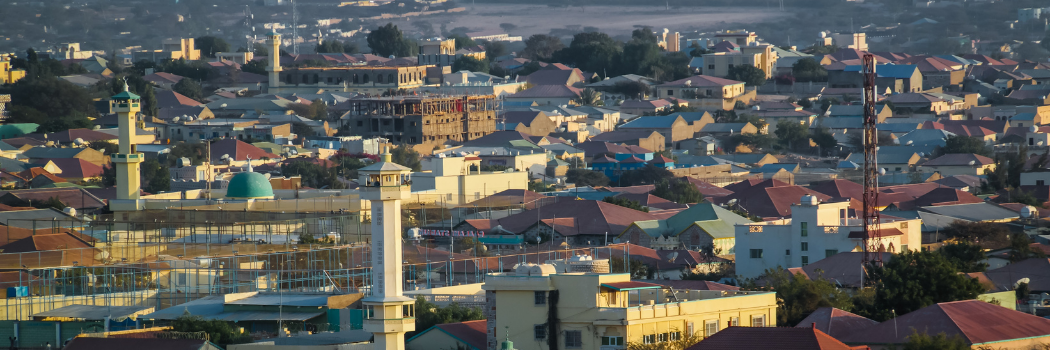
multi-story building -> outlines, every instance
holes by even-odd
[[[437,144],[450,141],[461,142],[472,140],[490,134],[496,130],[496,113],[497,101],[494,95],[478,95],[472,96],[428,97],[420,96],[403,96],[348,100],[349,108],[345,116],[350,124],[351,133],[365,137],[381,137],[397,143],[421,144],[426,143]]]
[[[168,59],[175,60],[183,59],[188,61],[201,59],[201,54],[200,50],[195,48],[194,38],[180,38],[178,39],[166,39],[162,41],[162,48],[158,50],[145,50],[132,53],[132,61],[136,62],[144,60],[155,62],[161,62]]]
[[[705,75],[724,77],[728,76],[732,68],[742,65],[749,65],[754,66],[764,71],[767,79],[772,78],[776,69],[777,55],[772,45],[759,45],[755,42],[746,46],[741,46],[739,51],[727,52],[720,52],[703,55],[703,65],[702,70]]]
[[[11,102],[11,96],[8,94],[3,94],[1,95],[0,96],[0,122],[5,121],[8,117],[6,110],[6,104],[10,102]]]
[[[736,272],[741,278],[755,278],[768,269],[779,267],[788,268],[802,267],[808,264],[842,252],[859,252],[865,250],[865,239],[861,220],[851,215],[850,202],[822,203],[815,196],[804,195],[800,204],[791,206],[791,219],[755,223],[735,226]],[[921,249],[921,219],[899,219],[895,220],[883,219],[878,227],[880,251],[893,253]]]
[[[424,158],[421,162],[421,172],[413,173],[411,188],[413,193],[421,193],[441,202],[453,205],[457,205],[475,201],[505,190],[524,190],[528,188],[529,171],[481,171],[482,159],[477,156],[456,157],[440,155],[441,156]],[[542,172],[542,162],[536,172]]]
[[[431,66],[415,65],[417,66],[357,66],[335,67],[284,67],[278,74],[280,81],[280,92],[287,92],[297,91],[315,93],[320,90],[329,91],[355,92],[371,94],[380,94],[393,90],[402,90],[420,87],[428,84],[427,68]]]
[[[278,143],[282,144],[296,137],[291,130],[291,124],[281,124],[277,125],[267,124],[260,124],[260,120],[216,119],[208,119],[182,123],[168,124],[166,133],[172,141],[199,142],[205,140],[228,138],[234,138],[240,140],[257,140]]]
[[[688,334],[696,334],[707,338],[727,326],[776,327],[776,300],[774,292],[741,291],[673,290],[657,284],[633,281],[627,273],[604,274],[579,272],[559,273],[553,265],[519,265],[514,272],[489,275],[483,288],[486,292],[487,332],[487,349],[494,350],[499,340],[509,337],[519,350],[576,349],[613,350],[626,349],[626,343],[655,344],[672,341]]]
[[[420,41],[419,46],[419,53],[417,57],[417,63],[420,65],[432,65],[442,67],[450,66],[458,59],[465,56],[472,57],[479,60],[484,60],[486,57],[486,52],[478,50],[469,50],[465,48],[457,50],[454,39],[434,40],[429,39]]]
[[[731,42],[739,46],[747,46],[757,42],[757,34],[746,30],[727,30],[727,31],[716,33],[714,43],[725,41]]]
[[[16,82],[22,78],[26,75],[26,71],[22,69],[14,69],[11,67],[10,56],[4,56],[0,58],[0,85],[12,83]]]

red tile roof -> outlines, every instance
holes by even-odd
[[[64,249],[93,248],[90,244],[75,235],[68,233],[58,233],[54,234],[37,234],[0,246],[6,253],[17,252],[49,251],[52,250]]]
[[[487,349],[487,320],[476,320],[470,321],[435,325],[435,327],[461,341],[465,342],[472,347],[476,349]]]
[[[227,154],[237,161],[245,161],[250,156],[254,161],[265,157],[273,159],[277,159],[281,157],[265,151],[260,148],[236,139],[224,139],[212,143],[211,148],[211,159],[216,162],[220,160],[222,156]]]
[[[791,205],[800,203],[803,195],[814,195],[822,201],[828,201],[831,197],[804,187],[792,185],[787,185],[779,181],[769,179],[748,187],[742,186],[733,186],[734,194],[716,199],[718,204],[723,204],[735,199],[737,205],[750,214],[764,218],[775,218],[790,217]],[[725,187],[729,190],[731,186],[742,184],[738,183]],[[784,185],[776,186],[768,186],[779,183]]]
[[[689,350],[750,350],[767,349],[790,350],[853,350],[865,349],[869,347],[851,347],[817,329],[811,328],[785,328],[763,327],[729,327],[686,349]]]
[[[878,322],[837,308],[829,307],[823,307],[816,310],[796,325],[799,328],[815,328],[829,335],[835,336],[836,335],[841,336],[878,324]]]
[[[692,178],[693,177],[686,177],[686,180],[692,184],[707,198],[714,198],[727,196],[732,194],[734,192],[727,189],[720,187],[714,185],[708,182]]]
[[[511,232],[520,233],[537,223],[537,219],[576,218],[574,225],[580,234],[604,235],[606,233],[621,232],[635,221],[653,220],[655,218],[651,214],[600,201],[588,200],[578,200],[576,201],[561,201],[500,219],[499,223],[505,229]]]
[[[1050,320],[1006,308],[979,300],[966,300],[935,304],[842,337],[843,341],[853,344],[904,344],[912,329],[921,331],[932,336],[943,332],[950,337],[960,335],[967,343],[972,345],[1029,338],[1041,338],[1050,337]]]
[[[41,167],[34,167],[21,171],[23,172],[18,173],[18,176],[31,181],[34,178],[38,176],[43,176],[48,178],[55,182],[66,182],[66,180],[58,177]]]
[[[189,106],[199,106],[201,103],[183,95],[173,91],[160,89],[156,89],[155,92],[157,103],[157,108],[167,108]]]
[[[54,163],[58,168],[62,170],[61,174],[56,176],[66,179],[76,179],[97,177],[102,176],[103,168],[100,166],[78,158],[50,158],[52,159],[45,159]]]
[[[935,189],[919,197],[914,200],[914,206],[920,207],[927,206],[979,203],[985,201],[968,192],[946,187]]]

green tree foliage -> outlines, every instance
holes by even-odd
[[[479,60],[470,56],[464,56],[455,60],[451,68],[453,72],[458,72],[464,70],[474,72],[489,73],[490,69],[490,66],[487,59],[483,60]]]
[[[155,159],[149,159],[141,164],[140,180],[143,185],[142,189],[149,193],[157,193],[169,191],[170,187],[171,178],[168,167],[163,165]]]
[[[581,90],[579,96],[573,99],[573,101],[582,106],[603,106],[604,104],[601,98],[601,94],[593,89],[589,88],[584,88],[586,89]]]
[[[357,179],[359,176],[357,170],[368,165],[369,164],[362,160],[365,159],[348,153],[338,153],[329,158],[334,162],[337,173],[347,179]]]
[[[116,153],[119,151],[119,145],[103,140],[95,140],[97,141],[92,141],[87,144],[87,147],[97,150],[101,152],[105,155],[108,155]]]
[[[771,135],[754,133],[752,134],[738,134],[740,133],[729,136],[726,140],[723,145],[726,151],[734,151],[738,145],[743,145],[752,148],[767,149],[773,146],[777,141],[776,137]]]
[[[824,55],[833,53],[839,50],[838,46],[832,45],[814,45],[810,47],[802,50],[804,52],[815,55]]]
[[[977,244],[986,249],[996,249],[1005,247],[1009,245],[1009,239],[1010,231],[1004,224],[989,222],[970,222],[958,220],[951,223],[941,233],[950,239]]]
[[[505,43],[501,41],[489,41],[484,43],[484,47],[486,52],[486,56],[487,60],[491,62],[495,62],[498,57],[504,56],[510,53],[510,52]]]
[[[948,243],[940,248],[936,252],[942,255],[951,262],[955,269],[965,273],[979,272],[983,272],[987,269],[988,264],[984,262],[986,258],[982,247],[975,243],[963,240]]]
[[[41,59],[37,53],[32,49],[27,49],[27,58],[15,58],[10,61],[13,68],[26,70],[26,79],[43,78],[54,77],[73,74],[82,74],[87,72],[83,67],[78,64],[74,64],[67,68],[60,61],[49,58]]]
[[[392,162],[409,168],[418,172],[421,168],[420,154],[409,145],[404,145],[404,144],[393,148],[390,150]]]
[[[499,25],[501,29],[508,33],[512,31],[517,28],[517,25],[510,23],[502,23]]]
[[[204,36],[196,38],[194,41],[196,46],[200,50],[202,54],[208,57],[214,58],[216,53],[223,52],[230,52],[231,50],[230,46],[224,39],[212,36]]]
[[[207,332],[209,341],[222,347],[232,344],[250,343],[252,339],[250,335],[235,332],[235,328],[228,322],[219,320],[207,320],[200,316],[193,316],[187,314],[176,319],[171,323],[172,331],[177,332]]]
[[[539,193],[554,191],[555,187],[553,184],[547,184],[541,181],[528,181],[528,190]]]
[[[690,49],[689,56],[694,57],[702,57],[702,55],[706,54],[711,52],[701,47],[698,42],[693,42],[690,47]]]
[[[188,158],[192,164],[189,165],[201,165],[205,163],[210,155],[207,152],[207,144],[203,143],[189,143],[180,141],[173,144],[166,159],[169,167],[178,165],[175,162],[180,158]]]
[[[345,188],[344,184],[338,180],[336,168],[330,168],[305,161],[295,161],[282,165],[281,170],[282,176],[300,176],[302,179],[302,184],[307,187],[322,189],[338,189]]]
[[[733,80],[742,81],[747,86],[757,87],[765,84],[767,80],[766,77],[766,73],[760,68],[746,64],[738,65],[730,68],[727,78]]]
[[[421,296],[416,298],[415,307],[415,315],[416,331],[412,333],[422,332],[438,324],[455,323],[476,320],[482,320],[484,316],[480,308],[473,308],[461,306],[457,303],[452,303],[445,307],[441,307],[427,301]],[[410,333],[405,337],[410,337],[414,335]]]
[[[626,346],[627,350],[684,350],[692,347],[704,339],[699,331],[691,334],[687,332],[682,332],[676,328],[672,328],[670,332],[678,332],[682,333],[678,339],[674,340],[670,340],[663,342],[648,343],[648,344],[641,342],[627,342]]]
[[[624,197],[615,196],[611,196],[603,199],[604,202],[639,211],[645,212],[649,212],[649,209],[647,207],[643,207],[638,201],[631,200]]]
[[[1026,171],[1025,167],[1028,161],[1028,147],[1022,144],[1018,151],[1005,154],[996,154],[995,159],[995,170],[986,173],[987,181],[982,184],[982,188],[990,192],[990,190],[1011,189],[1017,189],[1020,185],[1020,174]],[[1033,198],[1027,198],[1027,196],[1021,196],[1017,199],[1039,202]],[[1011,191],[1010,195],[1018,191]],[[1041,158],[1037,163],[1043,162]]]
[[[619,182],[619,186],[654,185],[661,181],[666,181],[675,177],[670,171],[665,168],[659,167],[649,164],[644,167],[633,170],[624,171],[620,177]]]
[[[320,53],[340,53],[353,54],[358,52],[358,48],[356,44],[348,41],[344,42],[337,40],[325,40],[316,46],[315,52]]]
[[[269,48],[265,44],[255,43],[252,47],[254,56],[260,57],[265,56],[269,56]],[[248,49],[244,47],[240,47],[236,52],[248,52]]]
[[[852,300],[848,293],[839,289],[832,283],[820,276],[815,276],[812,280],[800,274],[795,276],[782,268],[768,269],[754,281],[764,281],[766,286],[759,288],[750,285],[745,289],[755,289],[772,290],[776,292],[777,298],[777,324],[784,326],[796,325],[818,308],[827,307],[833,307],[848,311],[853,308]]]
[[[961,274],[949,260],[942,255],[926,250],[920,251],[905,251],[896,255],[882,266],[869,266],[866,280],[875,282],[875,294],[871,305],[856,311],[861,315],[881,322],[898,315],[902,315],[938,303],[973,299],[985,291],[985,287],[977,280]]]
[[[532,60],[545,61],[550,61],[553,54],[565,47],[560,38],[541,34],[535,34],[525,40],[525,47],[521,52],[521,57]]]
[[[612,88],[612,92],[623,95],[628,98],[642,99],[643,98],[651,93],[651,89],[649,85],[645,83],[636,81],[619,81]]]
[[[184,78],[177,83],[172,86],[172,90],[177,93],[181,94],[197,101],[203,101],[205,97],[201,86],[197,82],[192,79]]]
[[[188,61],[183,58],[178,60],[166,60],[155,67],[156,71],[169,73],[181,76],[185,78],[193,79],[199,81],[207,81],[216,77],[217,73],[204,61]],[[263,64],[266,62],[259,61]]]
[[[35,208],[42,209],[52,208],[61,211],[68,206],[57,197],[50,197],[44,201],[33,202],[29,202],[29,205]]]
[[[309,104],[303,104],[297,103],[289,104],[288,108],[292,110],[296,115],[314,120],[328,120],[329,114],[328,116],[327,104],[319,98],[314,100]]]
[[[809,132],[807,126],[803,124],[786,120],[781,120],[777,125],[776,131],[774,132],[780,143],[787,148],[792,150],[809,149]]]
[[[407,57],[414,56],[418,51],[416,44],[410,39],[404,37],[402,31],[396,26],[389,22],[387,25],[380,27],[368,34],[366,41],[373,53],[380,56],[387,57],[392,55],[398,57]]]
[[[965,154],[977,154],[987,156],[991,155],[991,151],[982,139],[974,137],[950,135],[945,138],[945,146],[939,146],[935,152],[939,155],[960,153]]]
[[[266,70],[267,62],[260,60],[255,60],[247,63],[241,66],[241,71],[256,74],[262,75],[266,75],[269,73]]]
[[[700,203],[704,198],[702,194],[695,186],[685,179],[661,179],[655,184],[654,189],[651,194],[658,197],[677,203],[684,204],[689,204]]]
[[[795,62],[792,66],[792,74],[797,82],[822,82],[827,81],[827,70],[822,66],[813,58],[806,57]]]
[[[595,32],[576,33],[569,46],[554,53],[554,60],[573,66],[585,71],[602,73],[609,71],[616,71],[614,65],[621,52],[620,44],[605,33]]]
[[[465,47],[470,47],[478,45],[475,41],[468,36],[464,34],[452,34],[446,38],[455,40],[455,46],[457,50],[461,49]]]
[[[0,86],[0,94],[10,94],[12,101],[9,105],[12,109],[19,106],[27,108],[20,111],[11,110],[11,122],[21,122],[40,123],[49,119],[71,117],[79,118],[90,117],[96,117],[98,114],[91,96],[83,89],[66,81],[53,77],[30,78],[28,77],[11,84]]]
[[[594,187],[605,186],[609,184],[610,179],[600,172],[584,169],[571,169],[566,172],[566,182],[575,184],[578,187],[589,186]]]
[[[1016,233],[1011,236],[1010,241],[1010,250],[1008,257],[1011,263],[1025,260],[1031,258],[1041,258],[1046,256],[1041,251],[1031,247],[1032,241],[1025,233]]]
[[[653,277],[655,270],[648,265],[637,259],[633,259],[626,260],[621,256],[615,256],[616,254],[610,258],[610,273],[622,273],[629,272],[632,279],[648,279]],[[630,264],[626,264],[628,260]]]
[[[967,350],[971,348],[962,336],[956,335],[949,337],[943,332],[933,336],[913,330],[913,334],[907,337],[907,341],[902,348],[905,350]]]
[[[838,145],[838,142],[828,129],[829,128],[822,127],[811,134],[812,141],[817,144],[823,156],[831,154]]]

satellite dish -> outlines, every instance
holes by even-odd
[[[226,158],[225,160],[226,164],[230,165],[231,164],[232,164],[234,160],[231,158]]]
[[[885,175],[887,171],[887,169],[885,168],[880,168],[879,171],[879,175]]]
[[[1037,209],[1031,206],[1026,206],[1024,207],[1023,207],[1020,213],[1022,217],[1027,218],[1029,218],[1038,213]]]
[[[81,138],[78,138],[74,139],[74,144],[79,145],[83,145],[85,143],[83,139]]]
[[[175,122],[176,123],[180,121],[180,117],[176,116],[177,117],[172,118],[172,122]]]
[[[1034,133],[1038,131],[1038,127],[1034,125],[1029,127],[1029,132]]]
[[[913,144],[914,141],[912,140],[910,140],[906,142],[906,145],[910,145],[909,146]]]
[[[678,252],[671,252],[666,256],[669,262],[673,262],[677,257],[678,256]]]
[[[970,166],[972,166],[976,164],[975,160],[971,160],[969,163]]]
[[[194,119],[195,118],[191,116],[187,116],[189,117],[186,117],[186,121],[189,122],[193,121]]]
[[[1029,284],[1030,282],[1030,278],[1026,277],[1024,278],[1022,278],[1016,281],[1014,285],[1014,289],[1015,289],[1022,283]]]
[[[224,154],[219,158],[222,159],[226,159],[230,158],[229,154]]]

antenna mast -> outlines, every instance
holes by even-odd
[[[867,53],[863,55],[863,95],[864,119],[863,123],[864,153],[863,213],[863,230],[865,242],[865,263],[870,263],[877,266],[882,264],[880,236],[879,228],[878,193],[878,179],[877,148],[878,144],[876,107],[876,61],[874,55]]]
[[[245,5],[245,24],[248,34],[246,34],[247,43],[246,44],[246,51],[249,52],[254,53],[255,33],[255,29],[252,22],[253,20],[253,16],[248,5]]]
[[[291,0],[292,5],[293,9],[293,31],[292,36],[293,50],[293,54],[298,55],[299,53],[299,48],[297,31],[298,27],[297,23],[298,17],[297,8],[297,4],[295,0]]]

